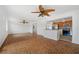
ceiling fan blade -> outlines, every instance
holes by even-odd
[[[44,11],[44,9],[42,5],[39,5],[39,9],[40,11]]]
[[[31,12],[34,13],[41,13],[39,12]]]
[[[51,12],[55,11],[55,9],[46,9],[45,12]]]

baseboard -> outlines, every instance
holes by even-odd
[[[0,48],[2,46],[8,35],[8,33],[6,32],[1,42],[0,43]]]

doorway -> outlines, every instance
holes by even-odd
[[[37,23],[34,23],[32,29],[33,27],[33,34],[37,34]]]
[[[60,40],[62,40],[72,42],[72,18],[66,18],[63,23],[62,32],[62,36],[61,34]]]

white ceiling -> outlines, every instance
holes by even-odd
[[[39,10],[38,9],[38,5],[8,5],[6,6],[5,6],[9,16],[16,17],[22,17],[35,18],[39,15],[38,14],[32,13],[31,12]],[[75,5],[44,5],[45,8],[55,8],[55,13],[53,14],[62,14],[70,11],[79,10],[79,6]]]

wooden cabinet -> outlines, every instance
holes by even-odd
[[[63,27],[65,23],[66,24],[69,24],[69,26],[72,26],[72,19],[66,19],[63,21],[58,21],[53,23],[53,25],[58,25],[59,27]]]

